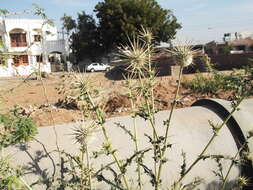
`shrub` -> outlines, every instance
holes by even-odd
[[[0,123],[1,127],[0,132],[0,148],[4,148],[8,146],[23,143],[25,143],[32,139],[37,133],[37,130],[35,122],[28,118],[17,113],[17,110],[13,110],[13,112],[8,114],[0,114]]]
[[[248,67],[244,67],[242,71],[240,70],[234,70],[232,73],[228,74],[224,74],[212,69],[209,76],[205,77],[203,74],[199,73],[196,74],[195,78],[185,84],[186,87],[190,89],[194,92],[205,94],[210,94],[217,95],[218,91],[221,90],[237,92],[243,89],[244,87],[247,92],[247,96],[249,96],[253,95],[253,68]]]

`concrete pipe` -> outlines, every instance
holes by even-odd
[[[207,143],[213,134],[209,121],[215,124],[221,124],[227,116],[231,109],[230,102],[214,99],[198,100],[192,107],[184,108],[175,110],[172,119],[172,124],[169,130],[169,136],[168,141],[173,146],[167,151],[166,156],[168,160],[163,168],[162,177],[162,189],[168,189],[180,176],[181,166],[183,162],[182,152],[185,152],[186,164],[186,169],[196,159]],[[58,139],[57,140],[60,149],[73,154],[78,153],[78,146],[72,136],[74,126],[79,125],[76,123],[54,127],[45,127],[39,128],[38,141],[34,141],[29,143],[28,147],[12,147],[7,150],[13,157],[13,163],[16,165],[26,165],[30,166],[28,174],[23,178],[30,183],[35,182],[39,177],[46,182],[48,177],[52,174],[57,166],[61,160],[58,153],[52,151],[56,150],[56,138],[54,130],[56,130]],[[243,101],[240,107],[240,110],[236,112],[226,125],[222,128],[218,135],[208,149],[206,155],[223,155],[229,157],[234,157],[245,140],[248,132],[253,129],[253,119],[252,115],[253,111],[253,99]],[[133,120],[131,116],[125,116],[123,117],[111,118],[107,120],[105,126],[120,159],[128,157],[134,153],[134,143],[124,131],[114,124],[119,123],[125,126],[128,130],[133,131]],[[183,184],[188,184],[198,177],[205,181],[198,187],[202,190],[210,190],[219,187],[219,180],[213,171],[217,171],[217,164],[214,159],[206,159],[200,161],[190,172],[188,176],[183,180]],[[145,149],[150,146],[149,140],[144,134],[152,135],[152,129],[148,122],[140,118],[136,120],[139,139],[139,149]],[[247,166],[234,165],[228,179],[228,184],[231,186],[240,175],[245,175],[252,178],[252,166],[249,162]],[[156,122],[157,130],[159,135],[164,135],[165,131],[164,121],[168,119],[169,111],[162,111],[156,114]],[[93,136],[89,145],[91,152],[100,150],[104,139],[101,131],[97,131]],[[103,156],[91,161],[95,170],[113,161],[110,156]],[[136,169],[136,165],[132,164],[127,172],[128,179],[136,182],[137,176]],[[147,167],[151,169],[153,168],[152,150],[144,158],[144,162]],[[143,182],[145,190],[153,189],[149,182],[150,178],[144,174]],[[224,174],[226,173],[232,161],[223,159],[221,161]],[[95,181],[96,189],[105,190],[111,188],[104,183]],[[114,176],[109,170],[102,173],[110,179]],[[36,185],[33,189],[46,189],[46,185]],[[247,147],[252,153],[252,139]],[[133,188],[136,189],[137,184],[130,182]],[[50,159],[47,154],[50,154]]]

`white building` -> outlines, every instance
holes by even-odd
[[[236,40],[240,40],[251,39],[252,41],[253,37],[253,31],[240,31],[242,32],[229,33],[225,33],[223,39],[226,42],[228,42]]]
[[[0,50],[7,57],[8,57],[6,61],[0,60],[0,77],[22,75],[28,75],[40,68],[42,72],[51,72],[51,63],[55,62],[56,58],[61,56],[64,60],[68,54],[68,48],[65,40],[59,38],[58,32],[56,27],[47,24],[43,24],[43,20],[39,19],[6,19],[0,18],[0,41],[5,45]]]

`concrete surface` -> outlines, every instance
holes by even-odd
[[[172,124],[169,131],[169,137],[168,142],[174,145],[169,149],[166,155],[168,160],[162,174],[163,184],[164,189],[168,188],[172,183],[180,177],[180,170],[183,160],[181,155],[182,151],[186,152],[186,159],[187,167],[195,160],[211,137],[213,133],[211,128],[208,122],[209,120],[216,124],[222,123],[223,119],[212,110],[203,106],[192,107],[175,110],[172,120]],[[75,142],[72,135],[74,126],[78,126],[77,122],[64,125],[53,127],[52,126],[39,128],[39,133],[36,138],[44,144],[34,141],[29,144],[27,149],[23,147],[13,147],[7,150],[7,153],[12,155],[14,165],[30,165],[25,178],[30,184],[34,182],[39,178],[46,180],[48,176],[50,176],[54,170],[54,166],[59,169],[59,155],[56,151],[56,141],[55,130],[57,134],[57,141],[60,149],[73,154],[78,153],[78,146]],[[114,124],[119,122],[124,125],[133,132],[133,120],[130,115],[122,117],[112,118],[107,120],[105,125],[111,140],[120,158],[123,159],[134,153],[134,144],[121,128],[120,129]],[[192,182],[195,177],[202,177],[205,181],[200,189],[210,190],[218,184],[218,178],[214,175],[213,170],[217,170],[217,163],[213,160],[200,161],[184,181],[185,184]],[[208,149],[207,154],[220,154],[232,157],[237,153],[238,148],[233,136],[228,126],[225,126]],[[141,150],[150,146],[147,139],[144,134],[152,135],[152,130],[148,122],[138,118],[137,122],[139,137],[139,145]],[[169,115],[169,111],[162,111],[156,114],[156,124],[159,135],[165,134],[165,127],[162,122],[167,119]],[[98,131],[93,137],[90,147],[91,151],[99,151],[104,139],[101,131]],[[105,165],[111,162],[112,158],[108,156],[102,156],[97,159],[92,161],[92,165],[95,169],[99,169],[101,165]],[[234,166],[228,180],[232,183],[235,178],[241,174],[240,168]],[[127,174],[129,179],[137,180],[136,166],[132,165]],[[152,168],[152,151],[145,156],[144,160],[145,164]],[[96,182],[96,189],[106,190],[111,188],[100,182]],[[150,178],[145,177],[144,185],[144,189],[151,189],[149,182]],[[225,174],[231,161],[222,160]],[[46,186],[37,185],[33,187],[35,190],[46,189]],[[54,165],[51,159],[47,156],[48,152],[54,160]],[[105,171],[106,177],[110,178],[111,174]],[[60,172],[55,173],[60,176]],[[132,187],[136,187],[135,183]]]

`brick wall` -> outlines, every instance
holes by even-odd
[[[252,58],[253,60],[253,53],[246,53],[242,54],[238,54],[220,55],[210,55],[211,61],[214,65],[215,68],[219,70],[230,70],[234,68],[242,68],[243,66],[252,65],[253,65],[253,62],[250,62],[249,59]]]
[[[246,53],[242,54],[216,55],[210,55],[211,62],[214,66],[215,69],[220,70],[231,70],[237,68],[241,68],[244,66],[252,65],[253,67],[253,62],[248,61],[250,58],[253,59],[253,53]],[[173,59],[169,58],[167,58],[161,61],[156,61],[155,64],[154,64],[159,76],[163,76],[170,75],[172,74],[173,68],[172,68],[175,64],[173,63]],[[200,57],[196,57],[195,59],[194,57],[194,64],[186,68],[182,71],[186,74],[190,73],[194,73],[198,71],[202,72],[206,72],[207,70],[205,63],[202,61]]]

